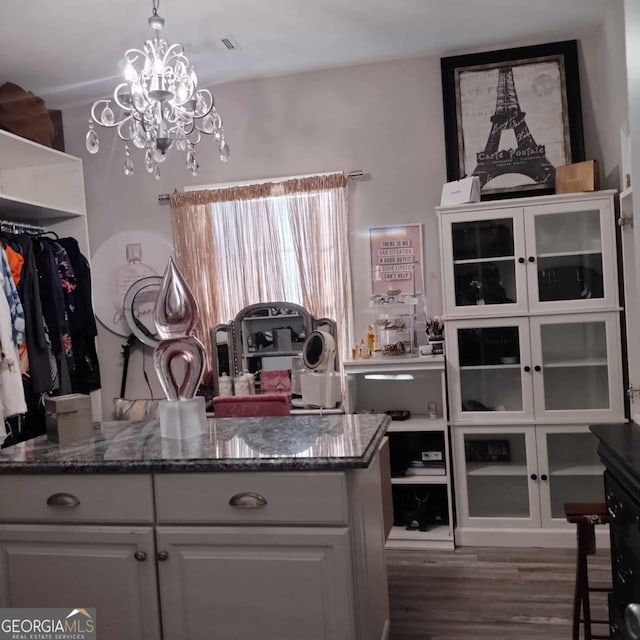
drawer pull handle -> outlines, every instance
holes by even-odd
[[[147,556],[146,552],[142,551],[136,551],[134,554],[134,558],[138,561],[142,562],[146,560]]]
[[[236,494],[230,498],[229,505],[235,508],[247,509],[251,509],[263,507],[267,505],[267,501],[265,497],[257,493],[251,492],[245,492]]]
[[[55,493],[48,497],[46,503],[47,505],[55,507],[72,508],[80,505],[80,501],[75,495],[68,493]]]
[[[624,616],[626,629],[629,636],[632,640],[640,640],[640,605],[636,603],[632,603],[627,605]]]
[[[157,560],[160,561],[166,561],[168,558],[168,552],[166,551],[161,551],[157,553]]]

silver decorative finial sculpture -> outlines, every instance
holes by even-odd
[[[202,434],[206,428],[205,398],[195,395],[203,377],[206,359],[205,346],[193,334],[198,321],[198,312],[196,300],[172,258],[170,258],[163,279],[154,310],[154,320],[160,341],[154,350],[154,366],[167,400],[161,401],[159,406],[161,435],[166,438],[184,438]],[[177,371],[177,366],[184,370]]]

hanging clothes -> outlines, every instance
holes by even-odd
[[[34,394],[41,394],[54,388],[54,373],[57,378],[55,359],[53,359],[52,347],[44,319],[40,291],[40,282],[36,264],[33,238],[24,234],[13,237],[11,242],[18,250],[24,260],[18,290],[25,314],[25,324],[28,361],[28,372]]]
[[[26,413],[27,409],[21,374],[19,367],[18,353],[13,341],[11,315],[9,304],[4,295],[0,295],[0,413],[4,419],[17,414]],[[5,275],[0,269],[0,285],[4,288]]]
[[[69,309],[70,329],[75,367],[74,373],[71,377],[73,391],[77,393],[87,393],[101,388],[100,371],[95,342],[97,335],[97,327],[92,305],[91,274],[88,260],[81,253],[76,239],[71,237],[61,238],[57,241],[66,251],[75,276],[75,285],[73,303],[73,307]]]
[[[5,248],[0,248],[0,271],[2,272],[3,280],[2,288],[9,305],[12,328],[12,338],[17,351],[18,351],[25,339],[25,320],[23,308],[21,301],[19,297],[7,256]]]
[[[45,432],[44,398],[48,395],[57,395],[75,392],[87,394],[100,388],[100,371],[95,343],[97,328],[91,300],[91,276],[89,264],[74,238],[61,238],[46,232],[13,234],[5,231],[2,235],[3,244],[0,248],[0,354],[5,354],[0,360],[0,416],[5,418],[4,424],[10,428],[10,434],[1,445],[8,446]],[[22,346],[18,367],[17,344]],[[8,340],[10,352],[4,348]]]

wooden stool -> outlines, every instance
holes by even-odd
[[[609,523],[610,519],[605,503],[600,503],[565,503],[564,508],[567,521],[577,525],[577,555],[575,587],[573,605],[573,640],[579,640],[580,634],[580,623],[584,623],[584,640],[606,639],[610,638],[610,634],[604,635],[592,635],[591,624],[608,625],[608,620],[592,620],[591,616],[589,596],[589,592],[610,592],[611,588],[589,587],[587,557],[596,553],[595,525]]]

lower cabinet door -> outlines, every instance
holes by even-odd
[[[539,494],[535,439],[535,426],[464,427],[453,426],[453,434],[458,520],[459,527],[497,528],[531,528],[540,526]]]
[[[113,527],[70,525],[0,525],[0,606],[18,608],[69,608],[96,608],[95,626],[98,638],[124,640],[158,640],[160,635],[153,531],[152,527]]]
[[[588,426],[550,425],[537,425],[536,430],[542,527],[576,528],[567,522],[564,510],[564,503],[588,502],[586,503],[604,502],[604,483],[603,479],[604,467],[597,454],[598,440],[589,430]]]
[[[356,638],[352,571],[349,558],[350,538],[348,528],[244,527],[157,527],[159,578],[164,640],[256,640],[350,640]]]

